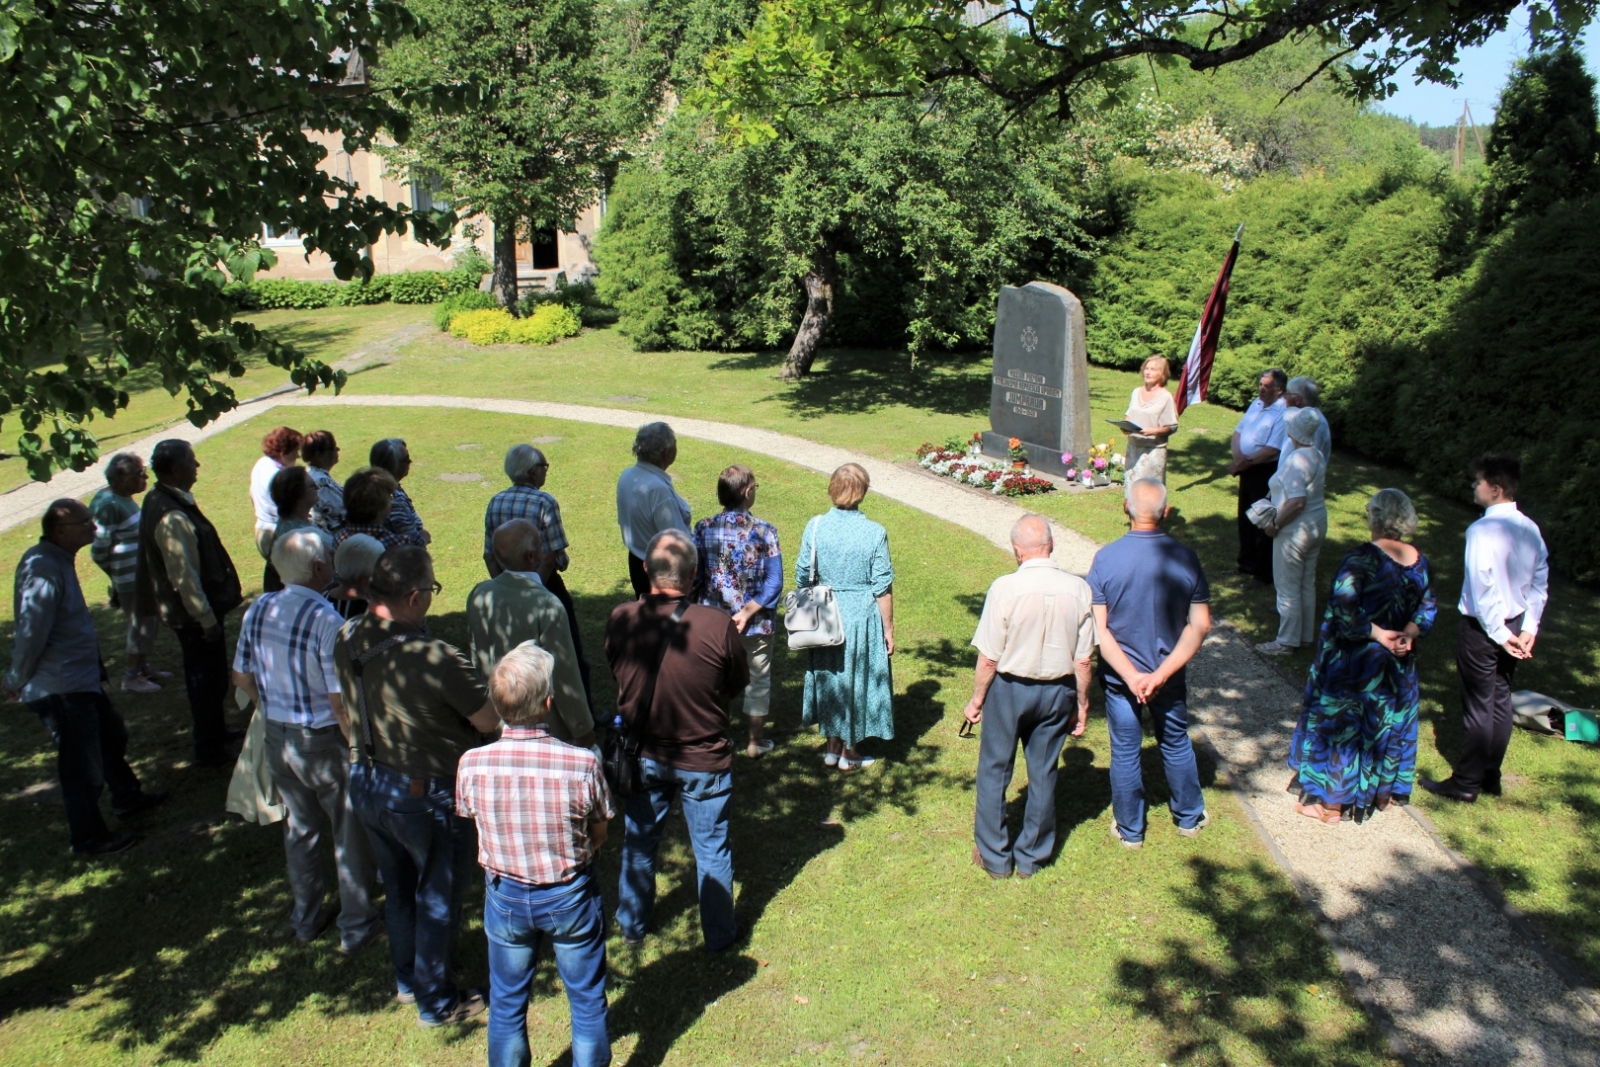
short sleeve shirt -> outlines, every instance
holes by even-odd
[[[1191,603],[1209,603],[1209,586],[1195,552],[1161,531],[1131,531],[1118,540],[1098,550],[1088,578],[1094,604],[1107,608],[1106,630],[1141,673],[1153,671],[1174,650],[1187,624]],[[1102,663],[1102,680],[1108,689],[1125,689],[1122,679]],[[1185,670],[1179,670],[1167,684],[1172,693],[1184,692]]]
[[[420,778],[454,778],[460,756],[483,741],[468,718],[484,706],[488,696],[481,677],[465,656],[451,644],[412,630],[406,639],[369,661],[364,667],[365,703],[372,720],[373,760],[405,775]],[[337,670],[351,720],[352,754],[363,760],[368,745],[352,658],[393,635],[408,632],[390,620],[367,614],[354,619],[344,627],[334,653]]]
[[[1283,450],[1286,440],[1283,424],[1283,418],[1287,408],[1286,402],[1281,397],[1270,405],[1263,405],[1259,398],[1253,401],[1237,425],[1236,430],[1240,438],[1239,445],[1242,455],[1249,456],[1265,447]]]
[[[1053,559],[1026,560],[1014,573],[997,578],[989,590],[972,644],[987,658],[996,662],[1000,674],[1038,680],[1053,680],[1072,675],[1075,662],[1088,659],[1096,643],[1089,588],[1084,579],[1060,569]]]

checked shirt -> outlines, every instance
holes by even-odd
[[[499,741],[467,751],[460,759],[456,780],[457,814],[477,820],[480,864],[489,875],[498,874],[526,884],[544,886],[567,882],[587,868],[595,857],[588,830],[590,823],[612,819],[616,809],[594,752],[556,740],[541,726],[505,726]]]
[[[284,590],[259,597],[244,615],[232,669],[255,676],[262,708],[268,719],[299,726],[317,728],[337,725],[328,696],[341,691],[334,663],[334,646],[343,620],[333,605],[320,594],[299,585],[290,585]]]
[[[562,522],[559,504],[552,495],[542,490],[522,485],[514,485],[494,495],[488,504],[485,515],[485,555],[492,555],[492,538],[495,531],[502,525],[515,519],[526,519],[534,523],[541,532],[544,552],[555,554],[556,569],[563,570],[568,564],[568,557],[565,551],[569,544]]]

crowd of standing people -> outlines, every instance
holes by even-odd
[[[821,733],[823,765],[846,774],[877,762],[861,743],[893,738],[894,572],[885,528],[860,512],[871,481],[853,462],[832,472],[829,509],[806,523],[789,572],[775,525],[754,515],[760,485],[748,466],[731,465],[717,478],[718,513],[696,520],[668,471],[678,454],[670,425],[641,426],[615,492],[630,599],[610,611],[601,649],[618,688],[614,713],[597,706],[577,608],[564,580],[571,549],[541,450],[521,443],[504,456],[509,485],[487,503],[482,552],[487,575],[467,596],[468,649],[428,634],[437,582],[427,527],[403,488],[412,455],[399,437],[372,444],[366,464],[340,483],[335,435],[278,427],[266,435],[249,486],[264,591],[245,611],[230,659],[223,622],[245,599],[233,559],[192,493],[201,465],[187,441],[161,441],[148,460],[122,453],[106,464],[107,485],[88,505],[61,499],[44,513],[41,540],[17,564],[15,639],[5,689],[38,712],[56,744],[72,849],[99,856],[129,848],[136,835],[108,828],[98,802],[109,787],[114,815],[130,820],[168,798],[143,787],[126,761],[127,729],[107,694],[97,637],[73,564],[89,546],[127,620],[121,689],[149,694],[173,677],[150,661],[158,625],[170,627],[180,647],[196,765],[225,767],[239,757],[223,709],[235,687],[256,703],[266,775],[282,808],[293,934],[309,943],[336,926],[343,954],[388,940],[397,998],[429,1028],[487,1013],[491,1064],[527,1064],[526,1006],[540,943],[550,940],[572,1011],[574,1063],[607,1063],[605,922],[594,862],[617,814],[624,818],[616,919],[625,945],[641,945],[654,925],[657,856],[667,815],[677,803],[688,825],[704,948],[719,953],[740,940],[729,829],[735,750],[756,760],[768,754],[774,644],[787,573],[798,588],[828,587],[839,638],[806,654],[801,720]],[[1028,514],[1010,535],[1017,568],[989,588],[973,640],[978,664],[962,730],[981,724],[972,861],[992,878],[1031,877],[1055,852],[1055,784],[1063,744],[1084,730],[1097,669],[1111,737],[1111,836],[1127,849],[1143,848],[1149,820],[1139,752],[1146,727],[1157,739],[1178,835],[1193,838],[1209,823],[1188,724],[1186,669],[1211,628],[1209,585],[1195,552],[1167,533],[1166,442],[1177,427],[1162,363],[1148,362],[1128,414],[1146,428],[1124,492],[1129,533],[1100,550],[1086,578],[1057,567],[1049,522]],[[1298,811],[1323,823],[1362,818],[1409,798],[1415,778],[1418,696],[1415,650],[1437,615],[1428,562],[1412,544],[1418,516],[1403,492],[1385,488],[1366,507],[1371,540],[1344,556],[1318,624],[1316,564],[1328,528],[1323,486],[1332,445],[1314,382],[1269,370],[1232,437],[1229,472],[1239,477],[1239,573],[1276,586],[1280,628],[1263,655],[1316,646],[1289,758]],[[1474,494],[1486,515],[1468,530],[1458,655],[1467,737],[1453,777],[1421,786],[1457,802],[1496,792],[1511,725],[1510,684],[1517,663],[1532,656],[1547,593],[1547,561],[1538,529],[1514,505],[1521,470],[1513,457],[1486,455],[1473,466]],[[482,878],[490,967],[488,991],[457,983],[452,960],[465,892]],[[1020,826],[1008,832],[1004,802],[1020,744],[1030,783]],[[604,770],[607,740],[637,756],[637,780],[616,796]],[[738,710],[747,730],[737,747],[729,726]]]

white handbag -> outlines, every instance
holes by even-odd
[[[784,605],[788,646],[792,651],[844,645],[842,618],[831,587],[817,582],[815,531],[815,519],[810,529],[812,585],[793,589],[785,596]]]

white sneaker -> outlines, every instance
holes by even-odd
[[[830,768],[835,767],[840,763],[840,754],[831,751],[827,751],[824,756],[824,762],[825,766]]]
[[[853,760],[847,758],[841,754],[838,758],[837,766],[839,771],[848,772],[870,766],[878,762],[875,757],[863,755]]]
[[[1256,644],[1254,648],[1259,653],[1275,656],[1286,655],[1295,650],[1296,646],[1283,645],[1275,640],[1270,642]]]
[[[124,673],[121,685],[122,691],[140,693],[152,693],[162,691],[162,686],[142,674],[128,674]]]

